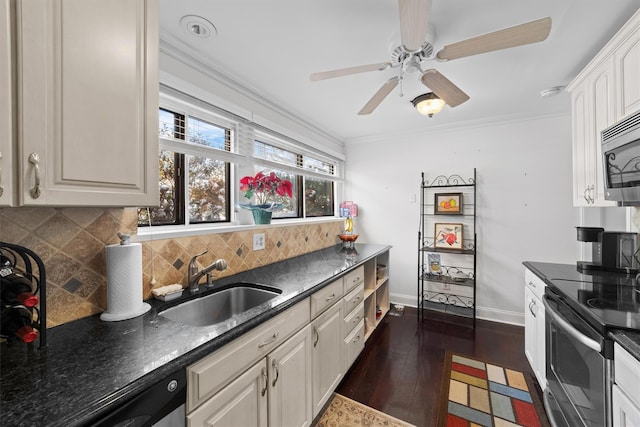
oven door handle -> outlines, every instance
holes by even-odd
[[[549,299],[547,295],[543,295],[543,304],[547,315],[550,315],[553,320],[566,332],[581,343],[586,346],[598,352],[602,352],[602,347],[600,343],[586,336],[579,331],[567,321],[557,312],[554,310],[548,302]]]

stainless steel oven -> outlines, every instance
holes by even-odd
[[[545,408],[552,426],[587,427],[608,427],[612,426],[611,413],[611,386],[613,362],[609,347],[611,343],[605,337],[571,309],[558,294],[547,288],[543,301],[546,311],[546,329],[547,375],[548,386],[544,393]]]

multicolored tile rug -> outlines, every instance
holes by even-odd
[[[447,352],[443,380],[442,396],[438,422],[438,427],[513,427],[517,426],[532,427],[545,427],[549,425],[533,384],[522,372],[506,368],[470,357]]]

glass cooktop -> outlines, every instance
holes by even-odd
[[[549,287],[561,296],[564,301],[585,318],[596,328],[603,333],[610,329],[621,328],[640,329],[640,283],[634,276],[606,274],[582,274],[578,277],[569,279],[551,279]]]

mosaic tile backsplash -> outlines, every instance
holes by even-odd
[[[43,260],[47,275],[47,328],[105,311],[107,298],[105,246],[119,243],[118,232],[133,234],[137,233],[136,210],[132,208],[1,208],[0,213],[0,240],[30,248]],[[215,278],[226,276],[331,246],[339,242],[337,238],[342,226],[341,220],[323,223],[285,226],[270,226],[242,231],[143,242],[143,298],[151,297],[151,279],[155,278],[155,287],[176,283],[187,286],[187,267],[192,256],[208,249],[208,253],[198,258],[200,267],[208,265],[220,257],[228,261],[228,269],[216,273]],[[253,251],[253,233],[265,233],[265,250]]]

